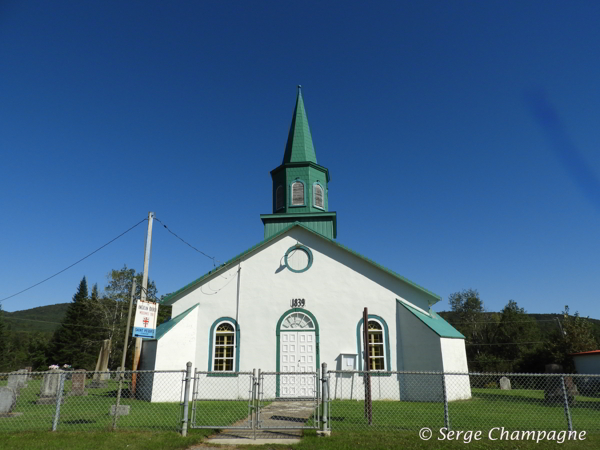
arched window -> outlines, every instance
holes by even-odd
[[[282,187],[281,185],[277,187],[276,192],[276,210],[278,210],[284,208],[284,192],[283,185]]]
[[[214,344],[213,353],[213,363],[212,370],[214,371],[229,372],[234,372],[235,350],[235,329],[232,323],[228,322],[220,322],[214,329],[214,335],[213,340]]]
[[[378,316],[369,314],[367,329],[368,340],[367,345],[369,353],[369,357],[370,365],[369,370],[378,371],[388,371],[392,370],[390,364],[390,357],[388,328],[384,319]],[[363,331],[363,321],[361,318],[357,325],[357,347],[359,358],[358,364],[359,370],[364,370],[364,354]]]
[[[385,370],[385,355],[383,334],[383,330],[381,324],[374,320],[368,320],[368,345],[370,361],[370,370]]]
[[[297,180],[292,183],[291,188],[291,206],[304,206],[304,182]]]
[[[324,209],[324,202],[323,187],[318,183],[314,183],[313,186],[313,205],[318,208]]]

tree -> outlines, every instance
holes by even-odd
[[[4,312],[0,303],[0,372],[5,370],[9,370],[10,368],[6,366],[7,360],[8,342],[9,336],[5,326],[4,319]]]
[[[107,277],[108,282],[101,297],[92,293],[90,303],[96,322],[104,328],[102,336],[98,341],[105,339],[111,339],[111,351],[109,359],[109,369],[115,369],[120,366],[126,329],[126,324],[131,292],[131,288],[134,276],[136,280],[136,288],[135,299],[140,299],[143,274],[137,273],[125,265],[122,269],[110,271]],[[153,281],[148,280],[147,299],[151,301],[157,301],[157,289]],[[128,352],[135,343],[131,336],[132,323],[129,330],[129,337]],[[132,322],[135,311],[136,302],[134,302],[132,314]]]
[[[496,357],[504,363],[504,370],[508,371],[512,371],[526,360],[529,360],[532,355],[540,345],[541,335],[539,327],[536,321],[527,314],[524,308],[519,307],[517,303],[513,300],[509,300],[508,304],[503,308],[497,328],[493,340],[498,346],[491,349]]]
[[[95,340],[90,339],[90,335],[94,335],[96,329],[93,318],[90,314],[87,281],[85,275],[81,281],[69,307],[66,313],[65,318],[62,324],[53,334],[48,350],[48,360],[56,364],[67,364],[71,365],[75,368],[80,368],[93,369],[95,362],[91,347]]]

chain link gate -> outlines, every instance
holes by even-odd
[[[320,425],[320,386],[319,371],[315,372],[258,372],[258,384],[256,418],[256,430],[318,429]]]
[[[195,370],[193,378],[192,403],[190,428],[198,428],[260,431],[265,430],[318,429],[320,424],[320,383],[319,372],[257,372],[216,373]],[[291,386],[295,387],[293,391],[289,390]]]
[[[194,374],[192,395],[191,428],[229,429],[252,430],[254,426],[253,413],[256,401],[256,388],[255,384],[256,376],[251,372],[220,373],[200,371],[196,370]]]

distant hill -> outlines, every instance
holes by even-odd
[[[14,332],[34,332],[51,333],[59,327],[65,316],[69,303],[62,303],[60,304],[50,305],[12,312],[3,311],[4,321],[8,328]]]
[[[557,318],[562,324],[563,318],[563,314],[551,314],[529,313],[526,314],[536,320],[543,336],[548,336],[554,331],[559,331]],[[597,338],[600,338],[600,320],[591,318],[588,319],[592,322],[594,328],[594,332]],[[455,313],[448,311],[439,312],[439,315],[452,324]],[[485,316],[489,316],[489,320],[492,320],[491,316],[500,314],[496,312],[485,312]]]

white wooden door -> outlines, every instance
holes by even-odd
[[[315,331],[303,331],[299,332],[287,331],[280,334],[281,341],[280,356],[280,370],[282,374],[280,377],[280,393],[282,397],[313,397],[315,393],[315,374],[306,375],[306,373],[315,372],[316,356]]]

